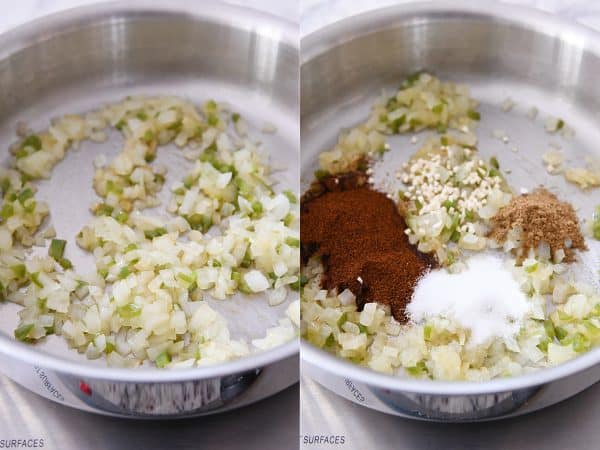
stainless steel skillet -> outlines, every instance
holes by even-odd
[[[274,166],[287,168],[276,174],[280,183],[297,189],[297,166],[299,141],[298,118],[298,42],[296,26],[266,14],[213,1],[193,2],[167,2],[106,3],[64,11],[19,27],[0,36],[0,137],[4,145],[0,160],[5,161],[19,121],[24,121],[35,130],[47,127],[50,119],[62,114],[84,112],[129,95],[174,94],[199,102],[210,98],[228,103],[246,117],[270,154]],[[57,338],[34,346],[21,344],[12,338],[18,306],[6,303],[0,306],[0,369],[18,382],[40,394],[64,404],[95,412],[131,417],[173,417],[210,414],[245,405],[275,393],[298,380],[298,342],[291,342],[269,351],[213,367],[173,371],[144,368],[137,370],[109,368],[101,361],[87,361]],[[100,151],[110,155],[120,148],[119,136],[115,135],[102,146],[87,142],[55,168],[52,180],[41,183],[39,196],[49,201],[53,222],[58,232],[72,241],[75,233],[89,218],[88,208],[94,196],[91,186],[94,156]],[[248,300],[240,297],[214,305],[227,317],[233,336],[250,338],[259,336],[282,316],[287,305],[272,307],[263,299]],[[190,169],[167,148],[158,155],[170,168],[171,183]],[[260,135],[259,131],[266,120],[278,129],[276,135]],[[83,253],[73,255],[76,265],[91,267],[91,261]]]
[[[545,171],[541,158],[553,142],[560,145],[573,163],[583,164],[585,155],[599,156],[600,129],[597,120],[600,109],[600,35],[588,29],[533,10],[486,2],[425,2],[393,6],[352,17],[330,25],[304,37],[301,42],[301,185],[306,188],[316,167],[317,154],[332,145],[341,129],[353,126],[366,117],[370,106],[384,87],[391,93],[404,77],[418,69],[427,69],[442,78],[469,85],[473,94],[481,103],[481,123],[477,130],[480,150],[485,157],[496,155],[502,167],[511,169],[507,180],[518,191],[521,187],[529,189],[543,184],[577,206],[580,218],[589,217],[600,200],[596,191],[583,192],[560,177],[552,177]],[[573,395],[600,380],[600,349],[596,349],[566,364],[521,376],[484,382],[434,382],[383,375],[334,357],[304,342],[301,346],[302,370],[329,389],[357,403],[385,412],[405,417],[448,422],[490,420],[517,415],[543,408]],[[575,138],[567,139],[546,134],[543,123],[546,116],[561,117],[576,130]],[[580,273],[597,285],[599,244],[591,241]],[[416,149],[409,136],[393,138],[392,147],[407,159]],[[509,112],[503,112],[500,105],[509,96],[517,105]],[[506,144],[493,136],[499,128],[510,137]],[[540,111],[535,121],[528,119],[527,113],[533,105]]]

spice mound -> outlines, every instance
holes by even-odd
[[[301,207],[301,226],[302,260],[306,262],[313,255],[320,256],[326,272],[320,282],[325,289],[349,289],[356,295],[359,311],[365,303],[375,302],[389,306],[394,317],[401,322],[407,322],[405,308],[420,277],[436,264],[432,259],[416,250],[409,242],[404,232],[406,226],[393,201],[383,194],[371,189],[364,180],[359,171],[353,175],[347,174],[322,180],[315,190],[303,197]]]
[[[485,343],[494,338],[500,338],[506,340],[514,340],[519,331],[530,308],[526,295],[522,292],[518,283],[501,257],[491,254],[480,254],[472,257],[466,261],[468,267],[463,272],[452,274],[443,269],[433,270],[421,278],[416,286],[414,296],[407,308],[408,313],[414,322],[425,322],[430,318],[442,317],[449,319],[463,328],[470,330],[469,343],[476,345]]]
[[[543,188],[540,188],[530,194],[526,194],[516,197],[506,206],[500,209],[498,213],[492,219],[493,228],[488,236],[500,243],[515,241],[514,251],[519,260],[528,257],[531,249],[541,257],[546,256],[556,261],[572,262],[574,258],[574,249],[586,250],[584,238],[580,230],[576,214],[570,203],[562,202],[552,193]],[[545,243],[549,248],[549,255],[544,255],[538,253]],[[515,242],[521,242],[518,246]]]

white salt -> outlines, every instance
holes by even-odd
[[[528,300],[509,270],[505,266],[503,260],[494,255],[477,255],[467,260],[468,269],[456,274],[451,274],[442,269],[432,271],[425,275],[418,283],[407,311],[411,320],[418,323],[434,317],[444,317],[471,331],[470,343],[475,345],[483,343],[494,337],[512,340],[519,331],[522,322],[529,309]]]

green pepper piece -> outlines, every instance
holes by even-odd
[[[25,188],[20,193],[19,192],[18,199],[21,204],[24,204],[26,200],[30,199],[34,196],[33,191],[29,188]]]
[[[20,341],[26,341],[28,340],[28,336],[31,331],[34,327],[34,324],[25,324],[27,325],[22,325],[15,329],[14,334],[15,338]]]
[[[165,366],[171,362],[171,356],[165,351],[160,354],[156,357],[155,363],[158,368],[164,368]]]
[[[467,112],[467,116],[471,119],[477,121],[479,121],[481,117],[479,112],[473,110],[470,110]]]
[[[300,246],[300,240],[296,238],[292,237],[288,237],[285,239],[285,243],[289,246],[295,248],[299,248]]]
[[[23,141],[21,145],[21,148],[30,147],[37,151],[41,150],[42,146],[42,144],[41,140],[38,135],[34,134],[27,136]]]
[[[296,204],[297,202],[297,198],[295,194],[290,190],[287,190],[282,193],[288,198],[288,199],[291,204]]]
[[[67,242],[66,240],[58,239],[52,239],[48,252],[48,255],[57,261],[59,261],[63,257],[65,249]]]
[[[118,306],[117,311],[120,317],[127,319],[135,317],[141,315],[142,310],[141,306],[140,306],[135,303],[129,303],[119,307]]]

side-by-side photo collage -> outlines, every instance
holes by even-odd
[[[600,446],[600,24],[600,2],[580,0],[23,0],[5,5],[0,24],[0,364],[0,449],[89,450],[597,450]]]

